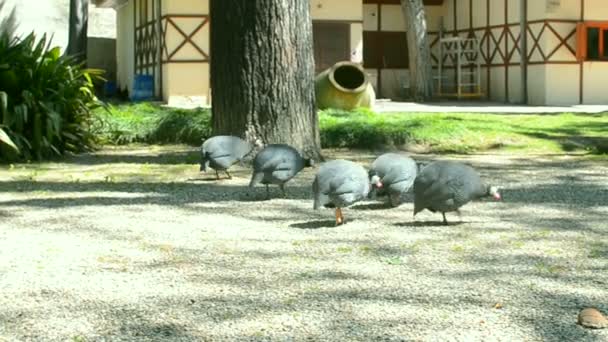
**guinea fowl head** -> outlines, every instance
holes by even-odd
[[[498,187],[494,186],[487,186],[487,196],[492,196],[495,200],[500,201],[501,199],[501,195],[499,191]]]
[[[373,188],[382,188],[383,186],[381,179],[374,170],[370,170],[369,172],[370,182]]]

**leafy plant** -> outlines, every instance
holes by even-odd
[[[95,136],[89,131],[94,118],[91,114],[91,110],[101,105],[93,93],[93,78],[101,78],[101,71],[82,68],[83,64],[78,64],[72,56],[62,56],[58,47],[52,47],[51,42],[45,34],[38,40],[33,32],[22,39],[11,37],[5,34],[0,37],[0,90],[6,92],[6,109],[2,114],[2,127],[26,159],[40,159],[54,155],[60,155],[68,151],[77,152],[92,148],[95,143]]]
[[[3,128],[5,126],[1,124],[0,125],[0,142],[4,143],[12,148],[17,152],[19,152],[19,150],[12,140],[8,135]],[[4,92],[0,92],[0,114],[4,118],[6,117],[7,107],[7,94]]]

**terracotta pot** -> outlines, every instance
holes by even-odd
[[[320,109],[332,108],[350,110],[360,107],[372,108],[375,101],[375,93],[367,75],[364,70],[359,64],[348,61],[342,61],[327,69],[318,74],[315,79],[315,90],[317,106]]]

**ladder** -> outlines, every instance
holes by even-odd
[[[439,96],[462,98],[469,98],[482,97],[481,86],[481,55],[479,47],[479,41],[475,38],[449,37],[445,38],[441,37],[439,41],[439,50],[438,75],[436,78],[438,82],[437,90]],[[448,66],[455,70],[455,77],[456,81],[452,92],[446,91],[445,87],[447,83],[448,76],[445,70]]]

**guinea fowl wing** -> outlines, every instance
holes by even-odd
[[[453,206],[455,203],[455,198],[459,196],[458,194],[462,193],[462,187],[464,183],[462,179],[452,174],[443,174],[442,177],[429,178],[424,175],[418,177],[414,183],[415,207],[415,213],[419,212],[426,208]]]

